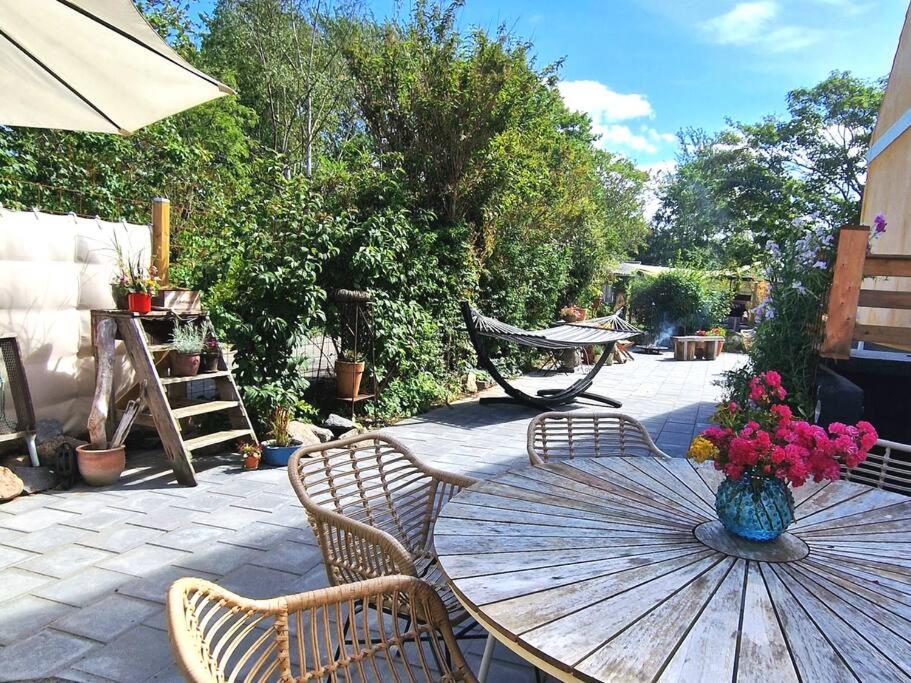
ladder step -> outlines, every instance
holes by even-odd
[[[150,353],[158,353],[172,350],[172,344],[148,344],[147,347]]]
[[[172,408],[171,412],[175,419],[178,420],[197,415],[231,409],[239,406],[239,401],[208,401],[188,405],[176,408]]]
[[[253,434],[250,430],[242,429],[236,430],[228,430],[201,436],[184,441],[184,445],[186,449],[191,451],[215,444],[231,441],[244,437],[254,438]]]
[[[172,377],[161,377],[160,381],[162,385],[168,385],[184,383],[209,379],[214,379],[222,377],[226,377],[231,373],[228,371],[215,371],[217,372],[205,373],[201,373],[194,376]]]

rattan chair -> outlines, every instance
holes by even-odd
[[[842,468],[842,475],[843,479],[911,496],[911,446],[882,439],[877,441],[875,445],[868,454],[864,462],[852,469]]]
[[[181,578],[171,586],[167,599],[168,630],[173,653],[186,679],[195,683],[317,681],[356,683],[399,681],[476,682],[455,639],[444,604],[430,586],[414,577],[392,576],[266,600],[253,600],[238,596],[210,582],[193,578]]]
[[[528,429],[527,449],[531,465],[541,465],[553,459],[618,456],[643,456],[670,457],[658,448],[642,424],[630,416],[614,411],[580,412],[549,412],[540,414],[531,420]]]
[[[469,617],[451,591],[439,567],[432,541],[433,525],[440,510],[456,493],[477,482],[474,478],[443,472],[421,463],[396,439],[380,434],[367,434],[299,449],[289,461],[288,470],[291,483],[307,514],[322,552],[325,567],[331,586],[388,575],[399,574],[421,578],[437,590],[446,606],[453,625],[465,621]]]

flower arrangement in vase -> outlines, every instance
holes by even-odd
[[[794,505],[790,487],[801,487],[811,478],[816,482],[839,479],[842,465],[850,469],[861,464],[879,437],[870,423],[863,421],[851,426],[836,422],[826,428],[796,419],[784,401],[787,394],[778,372],[771,370],[751,378],[748,405],[741,406],[734,402],[720,405],[712,419],[715,424],[694,439],[687,455],[698,463],[712,461],[716,469],[724,473],[725,478],[717,490],[715,506],[720,521],[731,533],[755,541],[774,541],[794,520]]]
[[[139,258],[134,261],[118,258],[118,271],[111,282],[112,292],[116,305],[121,309],[124,305],[124,300],[129,311],[144,314],[151,312],[151,300],[153,295],[157,293],[160,283],[157,270],[154,266],[147,268],[142,265]]]

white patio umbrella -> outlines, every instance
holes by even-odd
[[[127,135],[148,124],[226,94],[234,94],[231,89],[196,69],[184,60],[159,37],[129,0],[0,0],[0,125],[35,127],[111,133]]]

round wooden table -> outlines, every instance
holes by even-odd
[[[794,491],[797,520],[786,536],[770,545],[739,541],[718,527],[713,507],[714,491],[722,476],[709,466],[697,467],[684,459],[610,458],[573,460],[514,470],[464,490],[445,506],[435,526],[434,539],[442,567],[461,602],[496,638],[526,659],[561,680],[608,681],[894,681],[911,679],[911,498],[848,482],[810,483]]]

